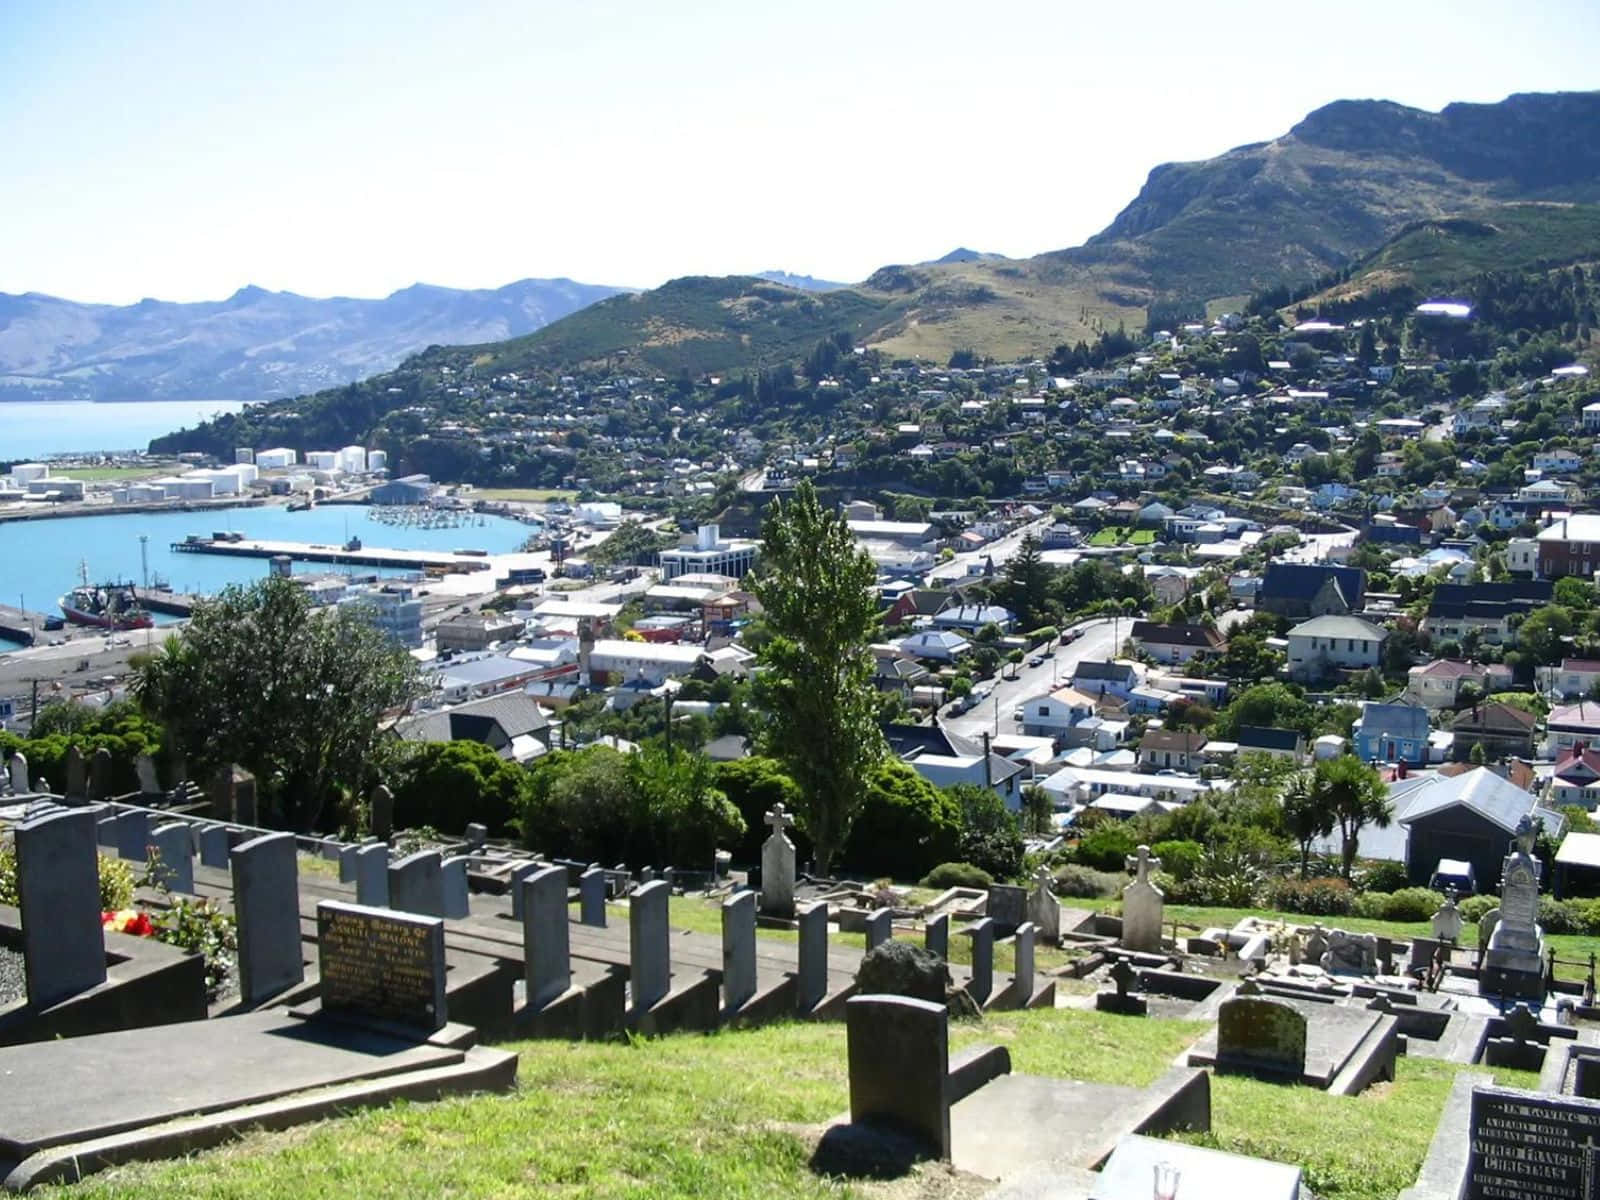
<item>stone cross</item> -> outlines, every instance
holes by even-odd
[[[764,821],[773,831],[763,844],[761,854],[762,862],[760,908],[762,913],[781,918],[793,918],[795,910],[796,855],[794,846],[784,831],[794,823],[782,804],[778,802],[765,816]]]
[[[1150,884],[1149,874],[1150,870],[1159,870],[1162,865],[1160,858],[1151,855],[1149,845],[1139,845],[1136,855],[1125,857],[1126,869],[1136,871],[1136,882],[1144,884]]]
[[[1126,958],[1118,958],[1110,970],[1109,976],[1116,986],[1119,998],[1127,996],[1137,982],[1139,976]]]
[[[1527,1004],[1518,1004],[1505,1017],[1506,1025],[1516,1046],[1521,1047],[1537,1032],[1539,1025],[1538,1018]]]
[[[1136,879],[1122,891],[1123,903],[1122,928],[1120,943],[1126,949],[1144,952],[1159,952],[1161,948],[1161,934],[1164,894],[1149,878],[1150,869],[1161,867],[1160,859],[1150,856],[1148,845],[1139,845],[1136,855],[1126,858],[1128,869],[1136,871]]]

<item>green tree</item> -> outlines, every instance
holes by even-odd
[[[1046,836],[1053,832],[1053,802],[1049,792],[1036,784],[1025,787],[1022,794],[1024,826],[1027,833],[1034,836]]]
[[[1049,603],[1050,570],[1042,561],[1041,545],[1035,534],[1029,533],[1022,538],[1016,552],[1006,565],[997,593],[1001,600],[1016,613],[1021,628],[1030,628],[1050,618]]]
[[[1283,683],[1265,683],[1248,688],[1219,714],[1216,728],[1219,738],[1230,738],[1236,735],[1240,726],[1263,726],[1296,729],[1308,733],[1314,724],[1315,710],[1298,694]]]
[[[1525,618],[1518,630],[1518,644],[1537,666],[1556,662],[1562,656],[1562,639],[1571,635],[1573,627],[1570,612],[1560,605],[1549,605],[1535,610]]]
[[[738,809],[716,784],[715,766],[703,754],[672,751],[664,747],[651,745],[628,757],[628,773],[632,789],[635,831],[647,836],[650,846],[648,856],[666,863],[695,864],[710,863],[714,850],[745,832],[745,821]]]
[[[1341,836],[1341,870],[1345,879],[1349,880],[1358,850],[1359,831],[1366,823],[1387,829],[1393,814],[1386,787],[1376,770],[1352,754],[1318,762],[1314,771],[1313,790],[1317,796],[1319,805],[1331,813]]]
[[[416,665],[404,649],[384,636],[360,611],[345,607],[315,610],[306,591],[288,579],[272,578],[249,587],[231,586],[214,598],[198,604],[187,626],[144,666],[134,681],[135,694],[146,711],[162,721],[190,763],[207,772],[227,763],[239,763],[258,777],[266,820],[278,826],[307,831],[316,827],[330,804],[357,794],[374,774],[379,757],[379,718],[415,695]]]
[[[1002,798],[991,789],[974,784],[957,784],[949,790],[961,808],[962,828],[958,860],[973,863],[1000,880],[1014,877],[1022,870],[1023,844],[1017,817],[1008,810]]]
[[[870,557],[860,548],[840,514],[822,509],[810,480],[803,480],[788,504],[776,499],[763,522],[761,567],[748,586],[763,606],[770,639],[760,652],[755,694],[766,719],[757,733],[764,751],[782,763],[800,789],[799,817],[814,845],[819,873],[826,875],[865,799],[871,772],[886,751],[877,720],[869,644],[878,621],[873,589],[877,571]]]
[[[839,855],[851,869],[866,875],[917,881],[940,862],[958,861],[963,829],[963,815],[958,801],[947,791],[936,786],[906,764],[894,758],[885,758],[866,776],[865,796]]]
[[[1307,876],[1311,843],[1318,838],[1328,836],[1333,830],[1336,821],[1332,810],[1325,805],[1326,798],[1315,785],[1313,774],[1302,772],[1289,781],[1282,798],[1282,817],[1285,830],[1298,844],[1300,851],[1300,872],[1302,879]]]
[[[417,745],[401,755],[390,775],[396,825],[401,828],[428,825],[450,835],[460,834],[468,823],[479,822],[498,835],[523,809],[529,780],[524,768],[499,757],[491,747],[471,740]]]

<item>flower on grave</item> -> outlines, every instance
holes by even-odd
[[[105,929],[134,936],[151,937],[155,935],[155,927],[147,913],[139,910],[131,909],[114,910],[102,913],[102,924]]]

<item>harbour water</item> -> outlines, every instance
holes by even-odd
[[[265,577],[268,567],[266,560],[171,552],[170,545],[192,534],[205,535],[228,529],[252,538],[338,545],[355,536],[371,547],[442,550],[473,548],[499,554],[517,549],[534,528],[502,517],[464,514],[460,526],[439,528],[384,523],[372,518],[373,508],[357,505],[330,505],[296,512],[276,505],[191,512],[164,512],[23,521],[0,524],[0,595],[5,603],[44,613],[56,613],[58,597],[79,583],[80,562],[85,565],[92,583],[115,579],[142,582],[140,535],[146,535],[149,576],[160,575],[177,592],[211,594],[232,582],[249,583]],[[320,564],[296,563],[295,572],[322,572],[339,569]],[[16,645],[0,640],[0,652]]]
[[[235,401],[154,401],[119,403],[95,403],[87,401],[21,401],[0,403],[0,461],[39,459],[54,455],[78,452],[145,450],[152,438],[197,425],[214,414],[238,412],[244,405]]]

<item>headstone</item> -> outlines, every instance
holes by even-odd
[[[481,823],[469,823],[464,827],[463,838],[469,849],[474,852],[482,850],[486,843],[488,835],[487,827]]]
[[[441,869],[443,896],[443,916],[449,919],[463,919],[470,915],[470,895],[467,874],[468,859],[462,855],[442,860]]]
[[[1312,931],[1305,939],[1304,952],[1305,961],[1320,965],[1322,956],[1327,952],[1329,941],[1328,931],[1319,923],[1314,925]]]
[[[1148,845],[1139,845],[1136,855],[1126,858],[1127,869],[1136,871],[1136,878],[1122,891],[1123,907],[1120,943],[1126,949],[1152,953],[1161,951],[1161,931],[1164,907],[1164,893],[1149,878],[1150,871],[1161,867],[1161,859],[1151,856]]]
[[[95,818],[95,834],[97,845],[115,850],[118,846],[118,826],[121,820],[114,812],[107,815]]]
[[[988,1001],[993,989],[993,958],[995,927],[991,918],[984,918],[975,922],[963,932],[972,939],[971,965],[970,981],[967,989],[980,1008]]]
[[[1289,1005],[1263,996],[1234,996],[1219,1007],[1216,1066],[1219,1072],[1271,1075],[1298,1081],[1305,1069],[1307,1025],[1305,1016]]]
[[[341,883],[354,883],[356,876],[356,854],[360,848],[359,844],[344,844],[339,847],[337,859],[339,866],[339,878]]]
[[[445,916],[444,883],[441,858],[437,851],[418,851],[390,865],[388,871],[389,906],[397,910],[441,917]]]
[[[1545,950],[1542,930],[1537,923],[1541,865],[1532,852],[1537,828],[1531,817],[1524,815],[1503,866],[1499,919],[1489,938],[1479,978],[1480,994],[1543,999],[1545,990]]]
[[[943,1160],[949,1160],[951,1152],[948,1080],[948,1014],[943,1005],[908,997],[867,995],[849,998],[846,1007],[851,1119],[853,1123],[881,1124],[910,1135]]]
[[[389,907],[388,848],[384,842],[374,842],[357,847],[355,854],[354,881],[356,885],[357,901],[362,906],[385,908]]]
[[[1447,895],[1445,902],[1433,915],[1432,920],[1433,939],[1453,943],[1459,939],[1463,926],[1463,920],[1456,903],[1456,896],[1453,888]]]
[[[36,1009],[46,1008],[103,982],[106,978],[106,958],[100,907],[97,857],[93,817],[85,810],[55,809],[22,822],[15,830],[16,882],[21,915],[24,967],[28,1003]]]
[[[523,898],[521,885],[522,881],[547,865],[532,859],[514,861],[507,875],[507,890],[511,898],[513,919],[523,919]]]
[[[1019,927],[1014,936],[1014,985],[1018,1007],[1026,1007],[1033,997],[1035,973],[1035,929],[1031,922],[1026,922]]]
[[[231,819],[238,824],[246,826],[256,826],[258,821],[257,785],[255,777],[242,767],[235,766],[231,768],[232,780],[232,795],[233,811]]]
[[[591,866],[579,876],[580,910],[580,922],[586,926],[606,927],[606,873],[598,866]]]
[[[667,886],[670,892],[675,886],[675,875],[674,868],[669,865],[662,870],[661,875],[661,879]]]
[[[109,800],[115,791],[115,767],[111,752],[103,746],[96,749],[91,760],[89,791],[89,798],[96,801]]]
[[[64,799],[68,804],[81,804],[89,800],[87,773],[87,763],[78,745],[68,746],[64,763],[65,774]]]
[[[828,908],[825,902],[816,902],[797,909],[798,937],[797,1008],[802,1012],[809,1012],[826,996],[828,984]]]
[[[435,918],[333,901],[320,901],[317,906],[319,981],[322,1011],[328,1015],[402,1025],[431,1034],[447,1022],[444,922]]]
[[[8,772],[12,790],[18,794],[30,792],[29,773],[29,764],[24,753],[17,751],[8,762]]]
[[[1148,999],[1137,992],[1139,973],[1126,958],[1118,958],[1109,971],[1109,977],[1116,989],[1114,993],[1101,992],[1096,995],[1096,1010],[1126,1015],[1143,1016],[1148,1014]]]
[[[156,853],[152,867],[162,883],[173,893],[194,894],[193,843],[189,825],[179,822],[169,822],[154,829],[149,836],[149,847]]]
[[[1329,932],[1327,949],[1321,957],[1320,964],[1329,973],[1353,974],[1367,976],[1378,973],[1378,949],[1375,934],[1355,934],[1336,929]]]
[[[1008,885],[991,885],[988,890],[985,916],[993,922],[994,936],[1002,938],[1011,936],[1017,927],[1027,919],[1027,893],[1024,888]]]
[[[200,859],[202,866],[219,869],[226,869],[229,864],[228,852],[230,847],[227,828],[219,823],[202,826],[200,833]]]
[[[639,875],[639,880],[641,885],[648,884],[656,881],[656,872],[652,865],[641,868]]]
[[[1039,939],[1046,945],[1056,945],[1060,940],[1060,904],[1053,891],[1053,876],[1047,867],[1041,866],[1035,877],[1035,885],[1027,900],[1027,918],[1035,927]]]
[[[1433,965],[1436,952],[1443,943],[1435,938],[1413,938],[1407,965],[1407,973],[1427,972]]]
[[[1500,1200],[1504,1198],[1568,1198],[1593,1200],[1600,1191],[1600,1103],[1575,1097],[1481,1085],[1473,1089],[1468,1139],[1470,1149],[1463,1200]]]
[[[537,870],[519,882],[524,938],[527,1003],[531,1009],[538,1010],[563,995],[571,985],[571,974],[567,896],[567,877],[565,868],[553,865]]]
[[[738,1010],[755,995],[757,983],[756,944],[756,908],[755,893],[747,890],[728,898],[721,906],[722,932],[723,998],[725,1009],[730,1013]]]
[[[163,794],[154,760],[148,753],[140,753],[135,760],[135,769],[141,795],[148,797],[159,796]]]
[[[143,862],[147,860],[150,829],[149,813],[144,809],[128,808],[120,811],[117,824],[117,853],[123,860]]]
[[[663,881],[644,883],[630,898],[630,987],[633,1007],[641,1012],[649,1009],[669,993],[671,976],[668,909],[669,889]]]
[[[794,916],[796,871],[796,850],[784,831],[794,823],[782,804],[778,802],[765,816],[764,821],[773,830],[763,844],[761,856],[761,896],[760,907],[763,914],[786,919]]]
[[[948,945],[950,918],[948,913],[939,913],[927,919],[925,926],[925,948],[947,961],[949,957],[949,949]]]
[[[230,850],[241,997],[248,1004],[256,1004],[303,980],[298,893],[298,866],[294,834],[284,832],[263,835],[235,846]]]
[[[869,952],[890,939],[892,935],[892,911],[886,908],[873,910],[865,919],[866,950]]]
[[[369,794],[369,818],[371,831],[374,837],[381,841],[388,841],[393,832],[394,801],[392,793],[386,785],[378,783]]]

